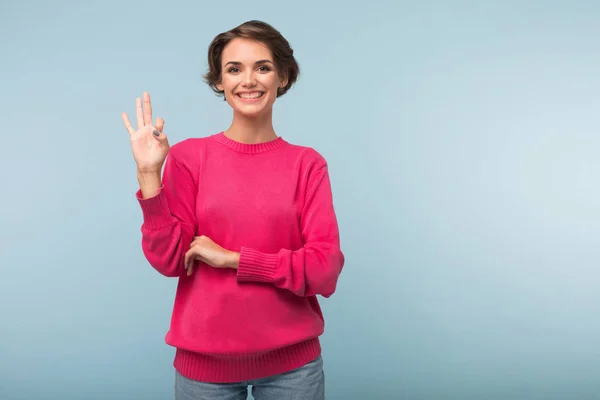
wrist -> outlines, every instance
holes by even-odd
[[[236,252],[230,252],[227,262],[226,266],[227,268],[238,269],[240,257],[240,253]]]
[[[142,195],[144,199],[150,198],[156,196],[159,192],[162,184],[161,179],[161,175],[160,171],[142,171],[138,170],[137,178]]]
[[[145,180],[150,179],[154,179],[158,176],[159,178],[161,174],[161,169],[156,169],[144,170],[138,169],[137,172],[137,176],[138,180],[140,179]]]

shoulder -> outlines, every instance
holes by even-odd
[[[288,143],[288,151],[294,155],[299,167],[302,168],[306,168],[310,170],[317,170],[327,167],[327,161],[324,155],[314,148],[309,146],[296,144]]]
[[[211,136],[187,138],[170,146],[168,157],[184,165],[189,165],[199,158],[205,150],[209,142],[212,135]]]

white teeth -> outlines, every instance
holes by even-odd
[[[241,98],[250,99],[258,98],[262,96],[263,93],[261,92],[254,92],[252,93],[242,93],[238,94]]]

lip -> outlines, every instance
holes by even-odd
[[[242,91],[238,92],[235,94],[238,99],[243,102],[248,103],[254,103],[260,101],[264,97],[265,93],[266,92],[260,91],[255,91]],[[260,96],[256,98],[244,98],[239,95],[244,94],[250,94],[253,93],[261,93],[261,96]]]

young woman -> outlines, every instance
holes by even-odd
[[[143,214],[142,247],[147,260],[162,275],[179,278],[170,327],[165,339],[175,349],[175,399],[246,399],[249,385],[256,400],[292,398],[317,400],[324,398],[324,378],[319,337],[324,331],[323,316],[316,296],[330,297],[333,293],[344,264],[326,160],[314,149],[289,143],[275,133],[272,123],[272,111],[275,100],[286,93],[298,78],[299,68],[287,40],[271,26],[259,21],[250,21],[217,36],[209,46],[206,81],[215,92],[224,97],[233,110],[232,124],[226,130],[206,137],[186,139],[170,147],[164,131],[164,120],[158,117],[153,124],[150,96],[146,93],[136,100],[137,130],[133,128],[125,112],[122,119],[129,133],[139,181],[137,196]]]

